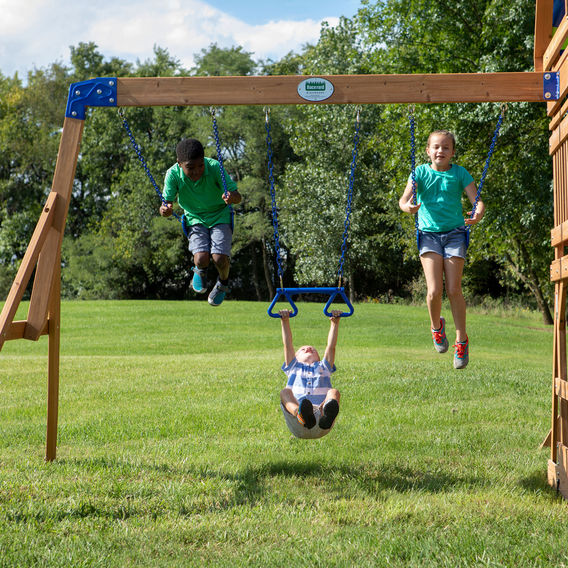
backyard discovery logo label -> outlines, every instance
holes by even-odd
[[[316,102],[325,100],[331,96],[334,91],[334,87],[332,83],[326,79],[314,77],[314,78],[305,79],[298,85],[297,90],[299,96],[306,100]]]

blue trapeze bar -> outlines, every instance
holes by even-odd
[[[85,107],[89,106],[96,107],[117,107],[117,78],[97,78],[81,82],[73,83],[70,87],[65,116],[69,118],[85,120]]]
[[[344,301],[349,310],[348,312],[342,312],[340,317],[347,317],[352,315],[354,311],[353,307],[347,296],[343,287],[302,287],[298,288],[277,288],[275,296],[268,309],[268,315],[274,318],[282,317],[278,313],[274,313],[273,309],[278,300],[283,296],[293,309],[293,311],[290,315],[291,318],[297,315],[298,309],[291,297],[301,294],[311,294],[309,293],[329,295],[329,298],[323,309],[323,313],[330,318],[333,314],[329,310],[334,299],[338,296]]]

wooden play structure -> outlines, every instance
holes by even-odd
[[[111,107],[179,105],[267,105],[491,102],[526,102],[545,103],[551,120],[550,152],[554,169],[554,221],[551,233],[554,258],[551,267],[551,278],[555,283],[555,306],[551,429],[546,442],[551,448],[547,477],[551,486],[568,498],[568,393],[566,351],[566,290],[568,279],[568,256],[564,254],[568,241],[568,116],[564,117],[568,110],[568,50],[562,50],[568,39],[568,23],[565,0],[536,0],[534,71],[479,74],[321,76],[191,77],[141,78],[98,78],[71,85],[67,105],[52,187],[22,262],[0,315],[0,350],[6,340],[26,339],[36,341],[43,335],[48,335],[48,385],[46,461],[56,458],[58,409],[60,340],[60,267],[61,247],[84,125],[87,107]],[[34,278],[27,317],[24,321],[13,321],[32,274]]]

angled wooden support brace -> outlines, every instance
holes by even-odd
[[[0,316],[0,350],[5,340],[12,338],[13,335],[20,336],[17,332],[13,334],[11,328],[13,324],[13,320],[28,283],[35,267],[48,234],[52,227],[55,216],[57,206],[61,198],[57,193],[52,191],[48,197],[14,281]]]

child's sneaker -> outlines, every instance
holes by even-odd
[[[337,416],[339,412],[339,404],[335,399],[331,399],[324,404],[322,410],[322,416],[319,421],[319,427],[322,429],[329,429],[333,425],[334,421]]]
[[[311,402],[305,397],[301,402],[299,408],[297,416],[298,421],[305,427],[309,429],[313,428],[316,424],[316,419],[313,412],[313,406]]]
[[[223,301],[227,292],[229,291],[229,287],[224,285],[218,280],[210,293],[208,297],[208,301],[210,305],[215,306],[219,306]]]
[[[199,294],[205,293],[207,289],[206,270],[200,269],[193,267],[192,270],[194,273],[191,283],[191,286],[194,291]]]
[[[458,342],[454,345],[455,349],[454,360],[454,369],[461,369],[465,368],[468,364],[469,360],[469,341],[466,335],[466,342]]]
[[[446,335],[445,330],[445,319],[442,317],[440,317],[440,322],[441,326],[438,330],[433,329],[431,330],[432,334],[433,343],[436,350],[440,353],[444,353],[448,351],[449,346],[449,342]]]

